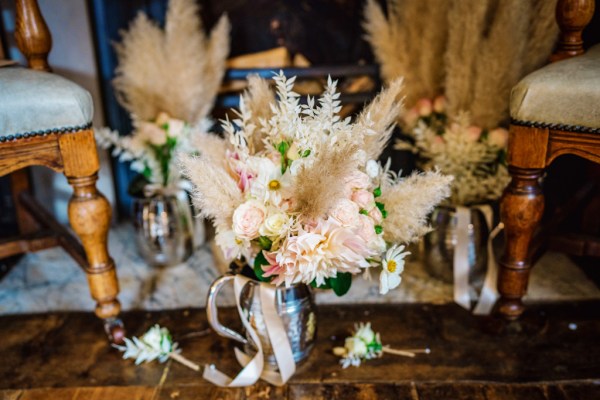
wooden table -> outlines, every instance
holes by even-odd
[[[474,317],[455,305],[402,305],[326,306],[319,309],[318,343],[309,359],[285,387],[276,388],[262,382],[250,388],[224,389],[213,386],[202,379],[200,374],[171,361],[134,366],[132,360],[122,360],[120,354],[109,346],[99,323],[91,313],[62,313],[0,317],[0,399],[179,399],[530,399],[600,399],[600,302],[532,305],[520,321],[506,325],[499,320]],[[204,310],[192,309],[157,312],[129,312],[124,317],[130,335],[140,335],[155,322],[168,327],[188,358],[201,364],[213,363],[232,376],[240,370],[233,356],[233,343],[208,331]],[[340,345],[354,321],[370,321],[381,334],[383,342],[397,348],[431,347],[433,353],[412,359],[388,355],[355,368],[342,369],[331,352],[332,346]],[[224,324],[233,325],[237,318],[234,309],[224,309],[221,314]]]

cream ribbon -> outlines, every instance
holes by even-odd
[[[454,252],[453,266],[454,272],[454,301],[462,307],[468,310],[471,310],[471,300],[469,280],[469,259],[468,248],[469,242],[468,229],[471,222],[470,209],[462,206],[456,206],[456,212],[457,222],[456,226],[457,236],[457,240]],[[498,267],[496,261],[493,249],[493,240],[503,228],[503,224],[501,223],[489,233],[487,244],[487,270],[482,290],[476,305],[473,311],[474,315],[489,315],[498,297],[497,282]],[[488,229],[491,229],[493,222],[493,209],[488,205],[481,205],[473,207],[480,210],[484,215]]]
[[[243,368],[233,379],[215,368],[214,365],[206,365],[203,374],[203,378],[218,386],[225,387],[240,387],[253,385],[260,378],[276,386],[284,385],[295,372],[296,367],[290,343],[282,320],[276,310],[276,287],[262,282],[258,287],[262,310],[269,340],[275,356],[279,372],[264,369],[264,356],[262,344],[257,333],[245,316],[240,303],[240,297],[243,287],[251,280],[243,276],[237,274],[234,279],[234,290],[237,308],[244,327],[257,349],[256,355],[252,358],[237,348],[234,349],[236,358]]]

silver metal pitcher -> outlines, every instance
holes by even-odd
[[[135,238],[142,257],[150,264],[156,266],[168,266],[177,264],[186,260],[193,253],[193,242],[194,226],[191,209],[187,194],[183,189],[171,193],[157,192],[150,196],[141,198],[133,198],[133,222],[135,230]]]
[[[457,222],[456,211],[455,207],[439,206],[432,212],[431,221],[433,231],[425,235],[424,239],[423,260],[426,271],[432,276],[449,283],[453,283],[453,274],[454,252],[457,241]],[[469,278],[470,284],[477,289],[481,289],[487,266],[487,244],[489,231],[484,214],[478,209],[471,206],[470,211],[471,222],[468,227],[468,244]]]
[[[290,343],[294,361],[298,364],[308,357],[314,345],[316,334],[316,313],[311,290],[306,284],[296,284],[288,288],[283,287],[276,287],[275,304],[276,310],[282,321]],[[255,281],[248,281],[241,291],[239,300],[243,313],[259,337],[263,350],[266,368],[274,369],[277,365],[264,320],[260,297],[258,288],[260,284]],[[218,308],[216,302],[217,294],[226,282],[233,281],[235,275],[229,274],[221,277],[214,281],[210,288],[207,299],[207,315],[209,324],[219,335],[239,342],[244,344],[244,351],[249,355],[256,355],[256,349],[249,335],[243,335],[220,324],[218,317]]]

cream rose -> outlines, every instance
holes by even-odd
[[[174,138],[181,136],[185,128],[185,122],[181,120],[175,119],[170,119],[168,122],[168,133],[170,137],[176,137]]]
[[[153,123],[141,122],[139,126],[140,135],[144,141],[148,142],[153,145],[160,146],[165,144],[167,139],[167,135],[165,131],[159,126]]]
[[[285,213],[281,212],[274,212],[268,216],[260,227],[259,230],[260,235],[272,238],[278,238],[284,236],[284,231],[288,229],[289,225],[289,217]]]
[[[352,227],[358,225],[358,221],[359,213],[360,209],[356,203],[350,200],[346,199],[340,199],[335,205],[330,213],[330,216],[339,222],[343,226],[348,226]]]
[[[368,211],[375,206],[374,195],[370,192],[366,190],[359,190],[352,193],[351,200],[357,204],[360,208]]]
[[[367,350],[367,345],[364,341],[359,338],[355,337],[348,337],[345,341],[345,346],[344,346],[349,354],[360,357],[364,357],[367,353],[368,349]]]
[[[259,236],[259,229],[265,218],[266,212],[264,205],[255,200],[249,200],[242,204],[234,211],[233,218],[233,225],[234,231],[238,237],[251,240]]]
[[[371,329],[371,325],[372,324],[368,323],[366,324],[361,326],[356,332],[354,336],[361,339],[366,343],[368,344],[372,342],[375,338],[375,334],[373,330]]]

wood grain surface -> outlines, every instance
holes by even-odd
[[[475,318],[457,306],[410,305],[332,306],[319,308],[318,342],[311,356],[287,385],[279,389],[260,382],[251,388],[229,389],[218,388],[201,379],[201,374],[173,362],[144,364],[136,367],[131,360],[122,360],[120,353],[110,347],[92,313],[64,313],[0,317],[0,399],[369,399],[600,399],[600,301],[574,304],[532,305],[518,321],[509,323],[490,318]],[[188,358],[202,365],[214,363],[218,368],[231,375],[240,371],[233,354],[233,343],[209,331],[203,309],[157,312],[132,312],[123,314],[131,335],[140,335],[155,322],[168,327]],[[354,321],[370,321],[381,334],[383,343],[398,348],[430,347],[433,353],[411,359],[387,355],[357,368],[342,369],[331,352],[332,346],[340,345]],[[222,310],[222,323],[238,328],[235,309]]]

